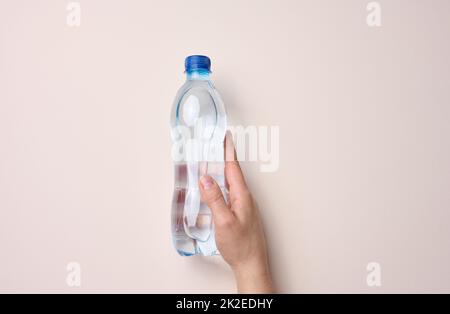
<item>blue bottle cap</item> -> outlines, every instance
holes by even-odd
[[[200,55],[191,55],[193,56],[188,56],[185,60],[185,68],[186,72],[189,72],[198,70],[202,70],[210,72],[211,66],[211,61],[209,57]]]

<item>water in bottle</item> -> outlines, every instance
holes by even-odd
[[[201,200],[199,186],[199,180],[201,176],[207,174],[213,177],[221,188],[226,200],[228,193],[225,186],[224,169],[224,141],[227,124],[226,114],[224,105],[210,78],[211,70],[211,62],[208,57],[196,55],[185,58],[185,65],[186,81],[178,92],[172,107],[171,120],[172,155],[175,175],[172,205],[172,235],[175,248],[180,255],[187,256],[198,254],[207,256],[219,254],[215,243],[214,226],[211,211]]]

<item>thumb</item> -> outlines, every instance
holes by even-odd
[[[229,224],[234,218],[234,217],[231,211],[228,207],[226,203],[221,190],[219,186],[212,177],[208,175],[203,175],[200,180],[200,190],[202,199],[208,206],[212,212],[214,221],[216,225],[220,225]]]

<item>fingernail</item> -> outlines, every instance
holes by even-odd
[[[209,190],[212,187],[213,183],[213,182],[211,177],[207,175],[201,177],[200,181],[202,185],[205,190]]]

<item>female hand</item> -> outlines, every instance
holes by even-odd
[[[225,176],[229,191],[229,203],[225,202],[220,188],[213,178],[207,175],[203,176],[200,180],[200,188],[202,199],[211,209],[215,226],[215,237],[218,248],[225,261],[231,266],[235,276],[239,293],[273,293],[273,287],[268,262],[266,244],[262,225],[258,211],[247,186],[235,153],[231,133],[227,132],[225,143]]]

